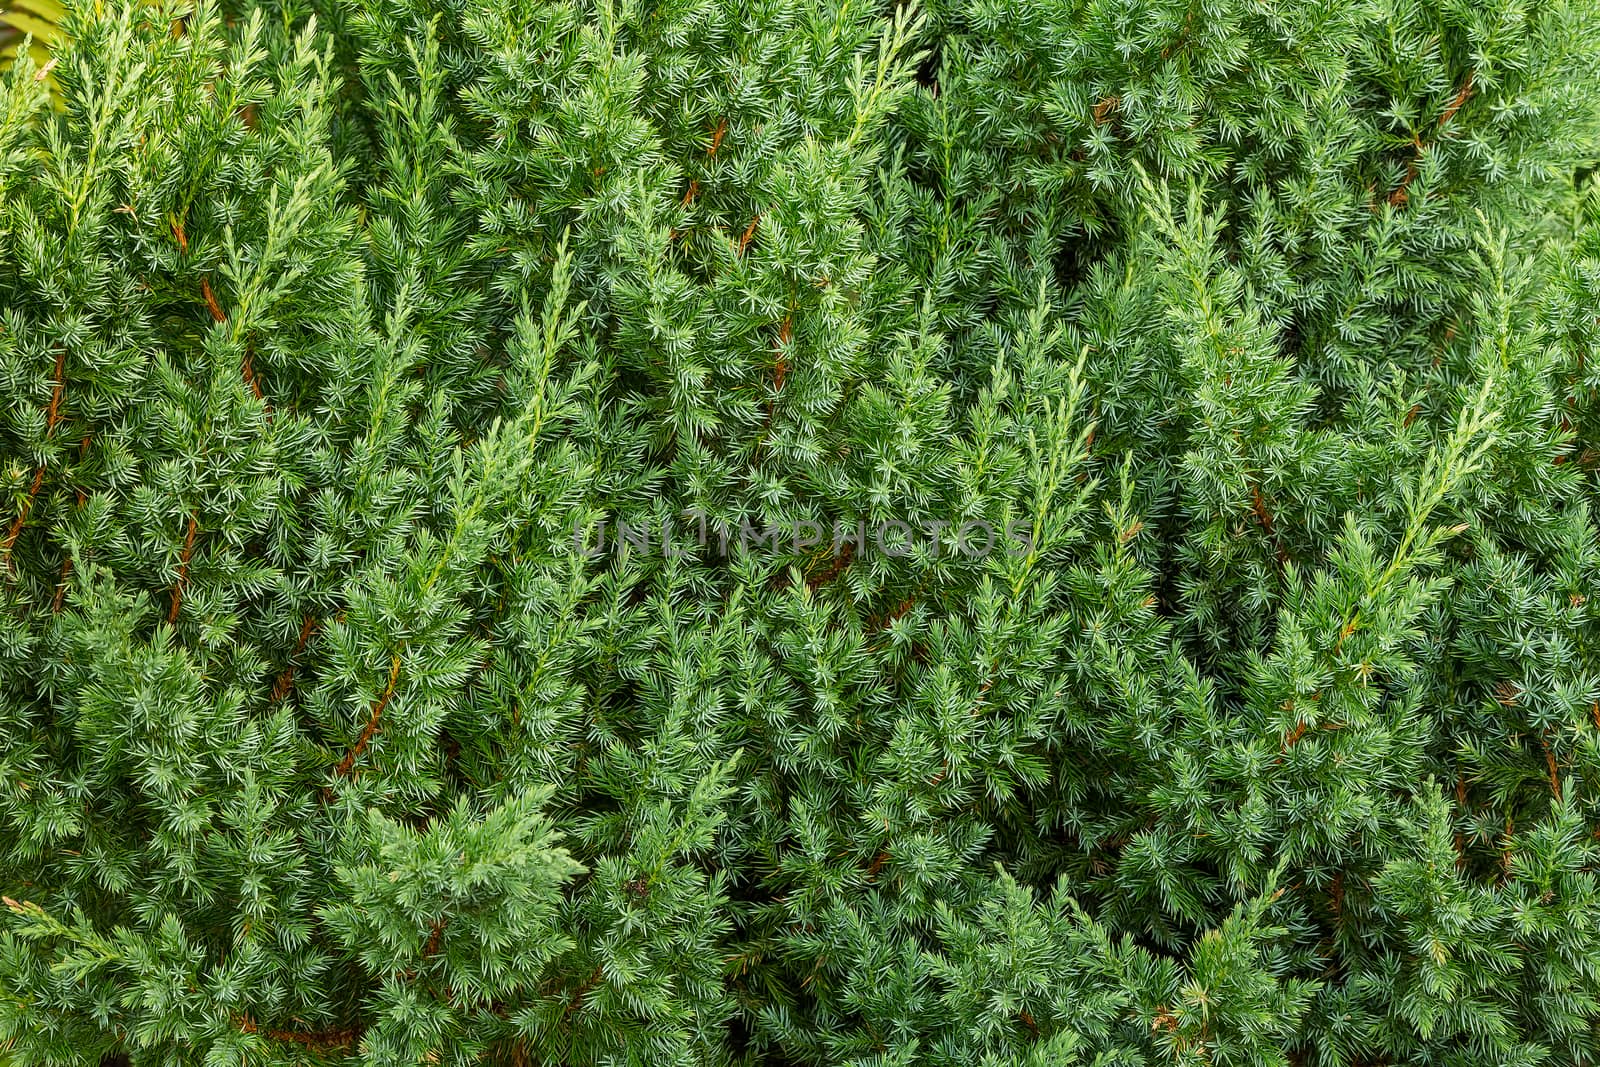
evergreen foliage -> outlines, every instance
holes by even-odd
[[[0,892],[0,1060],[29,1064],[1101,1065],[1600,1064],[1600,196],[1600,10],[1589,1],[925,0],[916,7],[842,0],[291,0],[225,4],[68,3],[50,70],[21,42],[0,84]],[[733,547],[663,551],[662,529],[735,531]],[[944,534],[889,543],[834,535],[889,524]]]

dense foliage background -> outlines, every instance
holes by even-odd
[[[916,9],[848,0],[365,0],[203,7],[87,0],[68,11],[51,71],[22,52],[0,88],[0,883],[0,1059],[32,1064],[846,1064],[1573,1065],[1600,1061],[1600,546],[1593,504],[1600,456],[1600,204],[1586,170],[1600,155],[1600,9],[1592,1],[928,0]],[[720,525],[984,522],[1010,532],[992,552],[779,544],[744,552],[583,551],[571,532],[619,519],[658,524],[693,513]]]

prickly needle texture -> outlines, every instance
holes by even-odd
[[[0,1059],[16,1064],[1121,1065],[1595,1064],[1600,1056],[1600,540],[1600,204],[1593,191],[1600,22],[1591,3],[928,0],[920,9],[837,0],[322,0],[254,5],[69,4],[51,72],[23,50],[0,84],[0,946]],[[764,541],[748,552],[591,551],[572,534],[623,517],[647,531],[689,514],[721,527],[997,529],[993,545]]]

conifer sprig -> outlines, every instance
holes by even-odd
[[[0,1064],[380,1065],[1401,1064],[1600,1062],[1600,844],[1599,513],[1600,309],[1600,18],[1591,5],[952,2],[483,0],[21,4],[41,21],[0,82]]]

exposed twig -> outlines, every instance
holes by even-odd
[[[202,277],[200,282],[203,298],[214,321],[218,323],[226,322],[226,316],[209,284],[208,278]]]
[[[759,212],[752,219],[737,243],[737,254],[742,256],[755,236],[761,217]]]
[[[1408,200],[1408,189],[1418,174],[1421,159],[1429,146],[1418,137],[1413,138],[1413,155],[1408,164],[1407,172],[1401,183],[1388,198],[1390,204],[1397,207],[1404,206]],[[1470,70],[1463,84],[1436,123],[1434,139],[1441,133],[1472,95],[1476,72]]]
[[[276,681],[271,693],[270,702],[276,703],[288,695],[293,686],[296,669],[296,659],[304,649],[316,627],[317,621],[313,615],[307,614],[305,618],[294,649],[291,654],[288,662]]]
[[[47,463],[41,462],[37,469],[29,490],[0,550],[0,557],[9,562],[11,551],[21,532],[42,485]],[[55,429],[60,420],[65,380],[65,349],[58,347],[55,369],[55,382],[47,409],[47,422],[44,438],[47,442],[53,435]]]
[[[223,323],[228,320],[206,277],[202,276],[200,280],[202,295],[211,316],[216,323]],[[264,394],[253,368],[253,354],[247,347],[241,369],[243,377],[255,398],[264,401]],[[181,229],[174,232],[181,233]]]
[[[440,915],[431,925],[429,936],[423,952],[424,958],[430,958],[436,954],[440,946],[443,932],[448,923],[448,918]]]
[[[169,625],[175,625],[179,616],[184,588],[198,528],[195,515],[190,513],[183,548],[181,553],[178,574],[172,590],[168,619]]]
[[[369,717],[358,739],[335,768],[335,774],[340,777],[348,776],[353,768],[355,763],[380,728],[382,715],[394,695],[401,665],[401,657],[396,653],[392,660],[391,670],[384,690],[372,707]]]
[[[308,1032],[262,1028],[248,1015],[235,1016],[234,1024],[243,1033],[260,1034],[274,1041],[296,1044],[317,1052],[334,1052],[354,1046],[358,1040],[357,1032],[349,1028],[337,1028]]]
[[[786,315],[780,326],[777,344],[777,354],[774,369],[774,392],[781,391],[788,372],[789,367],[786,352],[791,337],[792,321],[792,316]]]

